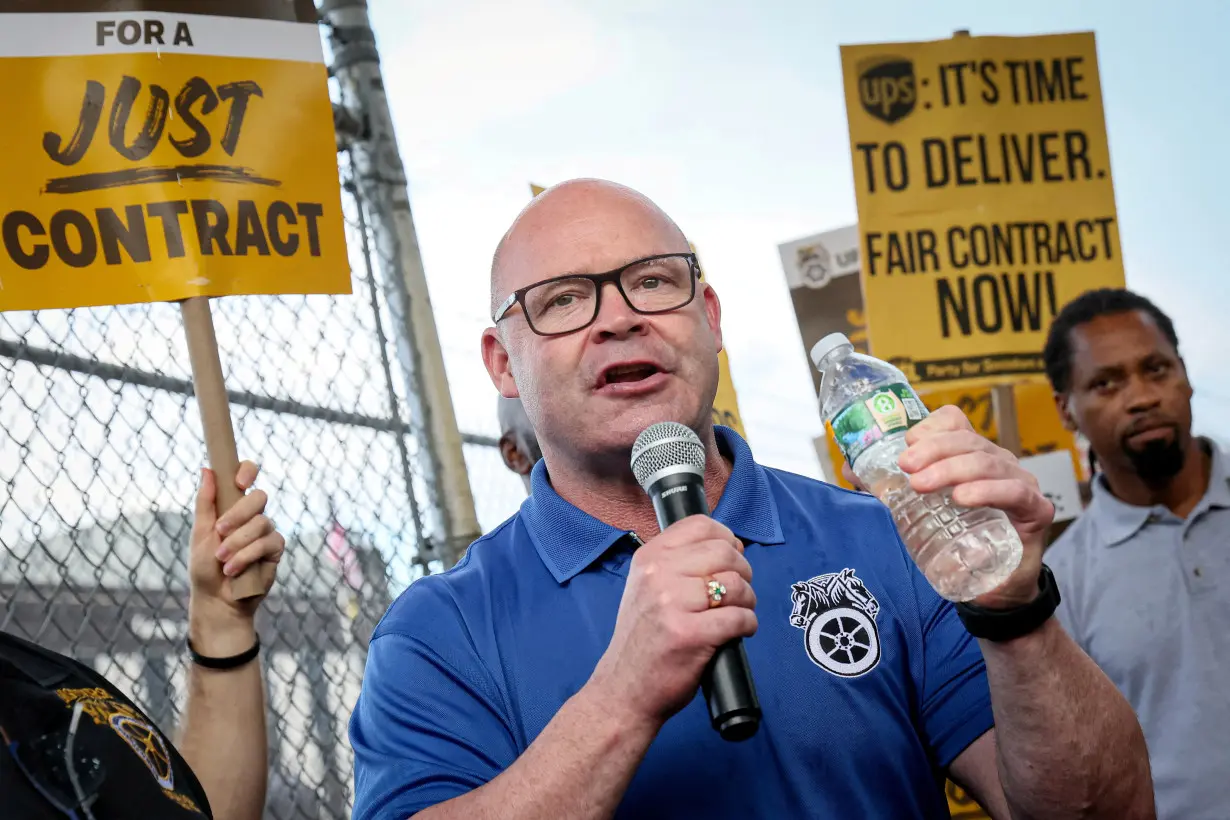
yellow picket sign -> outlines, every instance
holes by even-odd
[[[728,427],[736,431],[740,436],[747,438],[739,410],[737,396],[732,380],[727,352],[724,350],[719,353],[719,383],[712,410],[714,423]]]
[[[946,781],[945,790],[951,820],[990,820],[990,817],[974,798],[959,786],[951,781]]]
[[[719,353],[719,381],[712,412],[714,423],[726,426],[734,430],[742,437],[746,438],[746,433],[739,409],[737,396],[730,370],[728,353],[724,350]],[[536,197],[547,189],[530,182],[531,195]],[[695,247],[689,243],[692,251],[696,252]]]
[[[51,13],[0,14],[0,123],[0,311],[133,303],[240,294],[348,293],[350,289],[331,106],[319,33],[315,23],[205,15],[56,12],[56,3],[39,4]]]
[[[1088,289],[1125,284],[1094,34],[1084,33],[1031,37],[955,37],[942,41],[843,46],[841,52],[860,234],[861,281],[873,354],[902,368],[914,385],[983,385],[1044,378],[1041,352],[1049,325],[1061,307]]]
[[[747,436],[739,410],[737,394],[734,385],[730,369],[728,353],[724,348],[718,355],[719,371],[719,380],[712,410],[714,423],[728,427],[734,430],[745,440]],[[696,247],[689,242],[690,249],[696,254]],[[704,279],[703,264],[701,278]]]

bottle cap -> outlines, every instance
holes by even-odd
[[[814,366],[819,369],[823,358],[833,351],[844,345],[852,345],[844,333],[836,332],[827,335],[817,342],[810,351],[810,356]]]

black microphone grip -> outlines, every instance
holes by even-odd
[[[761,710],[742,640],[737,638],[719,647],[702,674],[701,687],[707,702],[712,726],[726,741],[741,741],[752,737],[759,729]],[[710,515],[702,477],[692,472],[681,471],[654,481],[649,491],[660,528],[664,530],[670,525],[691,515]]]
[[[672,524],[692,515],[710,515],[702,477],[693,472],[681,471],[658,479],[651,487],[650,494],[659,526],[663,530]]]

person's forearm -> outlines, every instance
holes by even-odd
[[[1144,736],[1130,706],[1105,675],[1053,619],[1028,636],[1004,643],[981,641],[992,696],[1001,780],[1014,820],[1062,820],[1066,818],[1110,818],[1128,820],[1155,818],[1153,791]]]
[[[264,695],[260,662],[256,659],[239,668],[228,670],[213,670],[190,663],[187,679],[188,695],[178,743],[181,753],[203,786],[216,820],[259,820],[263,814],[267,783],[267,744]],[[211,657],[230,657],[250,649],[256,639],[252,619],[232,612],[216,614],[193,611],[189,621],[190,635],[197,653]]]
[[[602,820],[613,816],[630,781],[656,733],[656,729],[624,715],[587,687],[568,700],[539,736],[509,768],[486,785],[415,815],[424,820],[548,820]]]

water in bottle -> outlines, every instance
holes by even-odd
[[[906,431],[929,414],[901,371],[886,362],[855,352],[849,340],[839,332],[823,337],[811,350],[812,361],[822,374],[820,397],[821,414],[832,426],[836,442],[862,485],[889,508],[907,549],[929,582],[942,597],[954,601],[968,601],[997,587],[1018,567],[1023,546],[1004,512],[989,508],[966,508],[954,505],[949,489],[923,495],[911,490],[908,477],[898,466],[898,458],[906,448]]]

